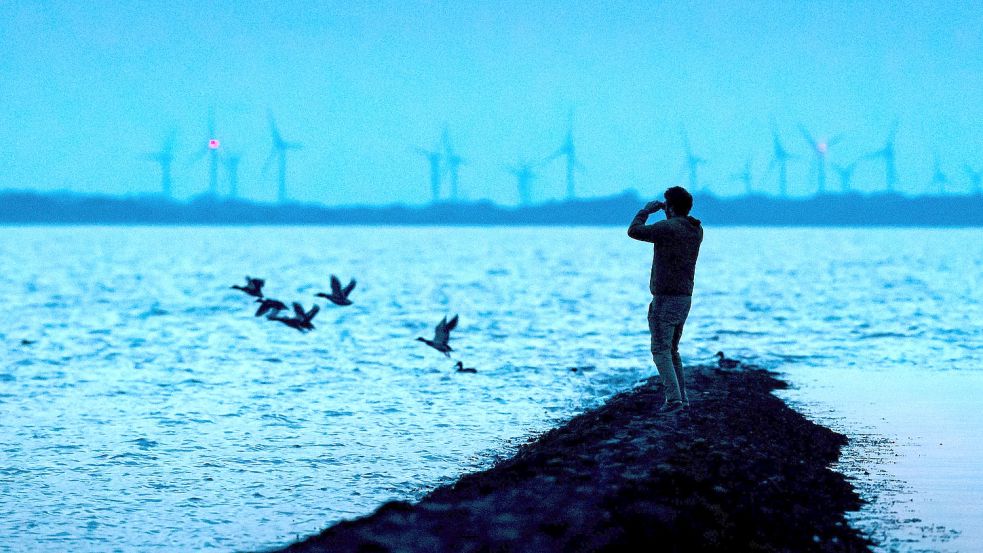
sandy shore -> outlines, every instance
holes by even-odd
[[[451,485],[439,488],[417,503],[390,502],[367,517],[341,523],[281,551],[297,552],[526,551],[532,552],[623,551],[866,551],[871,543],[846,523],[845,513],[860,508],[860,500],[844,477],[830,469],[847,440],[841,435],[810,422],[770,393],[785,385],[762,369],[723,373],[711,368],[689,368],[691,408],[671,416],[655,415],[664,398],[651,381],[577,417],[520,448],[516,455],[485,471],[468,475]]]

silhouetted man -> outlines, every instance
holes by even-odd
[[[660,410],[661,414],[673,412],[688,404],[684,381],[683,368],[678,348],[684,325],[690,309],[696,263],[704,232],[699,220],[689,216],[693,201],[692,196],[683,187],[671,187],[664,192],[665,202],[654,201],[647,204],[636,214],[628,229],[628,237],[655,244],[649,289],[654,297],[649,307],[648,320],[651,335],[651,352],[665,389],[666,400]],[[665,209],[666,219],[647,226],[648,215]]]

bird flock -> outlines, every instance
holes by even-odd
[[[287,305],[282,301],[264,296],[263,289],[266,280],[245,276],[245,286],[235,285],[229,287],[256,298],[255,302],[260,304],[255,313],[254,317],[261,317],[265,315],[267,320],[281,323],[302,333],[306,333],[315,329],[312,321],[320,311],[320,306],[316,304],[306,311],[300,302],[292,302],[292,316],[280,316],[281,312],[288,311]],[[417,340],[442,353],[449,358],[453,349],[449,344],[450,334],[457,326],[459,319],[458,315],[454,315],[449,321],[446,316],[435,327],[433,340],[418,336]],[[356,285],[356,280],[352,279],[344,288],[337,276],[331,274],[330,281],[331,293],[318,292],[315,296],[325,299],[338,306],[349,306],[353,304],[349,297]],[[462,362],[458,361],[455,366],[456,372],[467,373],[477,373],[476,368],[464,367]]]
[[[262,290],[266,280],[245,276],[246,286],[233,285],[229,287],[256,298],[255,302],[260,304],[255,313],[255,317],[261,317],[265,315],[268,320],[278,322],[304,333],[314,330],[313,320],[320,310],[320,305],[314,304],[308,311],[298,302],[292,302],[293,316],[280,316],[280,312],[289,310],[287,305],[281,301],[265,296]],[[415,339],[450,358],[450,353],[454,351],[449,344],[450,334],[457,326],[459,321],[458,315],[454,315],[449,321],[446,316],[435,326],[433,339],[419,337]],[[356,285],[356,280],[352,279],[343,288],[337,276],[331,274],[330,281],[331,293],[319,292],[314,296],[324,298],[338,306],[349,306],[353,304],[349,297]],[[719,369],[730,370],[736,369],[743,365],[740,361],[728,358],[719,350],[715,355]],[[477,373],[474,367],[465,367],[462,361],[457,361],[455,365],[456,373]]]

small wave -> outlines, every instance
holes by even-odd
[[[160,444],[156,441],[145,438],[140,438],[129,441],[142,449],[147,449],[155,447]]]
[[[149,454],[145,454],[132,452],[123,453],[114,455],[108,457],[108,459],[113,460],[156,460],[157,457]],[[107,456],[99,456],[105,458]]]
[[[891,338],[908,338],[913,336],[911,335],[902,333],[894,332],[876,332],[874,333],[870,333],[859,336],[858,339],[868,339]]]
[[[159,307],[159,305],[155,304],[145,311],[139,314],[138,317],[139,319],[144,320],[152,317],[159,316],[168,315],[169,311],[166,310]]]
[[[746,336],[765,336],[770,333],[758,331],[738,330],[723,329],[717,331],[716,334],[721,335]]]

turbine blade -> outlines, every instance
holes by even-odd
[[[283,141],[276,124],[275,119],[271,110],[268,110],[268,118],[271,130],[271,134],[275,147],[279,147],[282,145]]]
[[[804,126],[800,124],[798,127],[803,136],[814,150],[818,149],[818,145],[812,136]]]
[[[898,129],[899,124],[899,120],[896,118],[893,122],[889,131],[887,140],[887,144],[891,144],[894,140]]]
[[[267,158],[262,167],[261,173],[265,175],[267,174],[272,163],[276,156],[277,156],[278,152],[276,148],[271,150],[270,154]]]
[[[206,146],[193,155],[186,165],[188,167],[192,166],[203,158],[207,155],[210,149]]]

